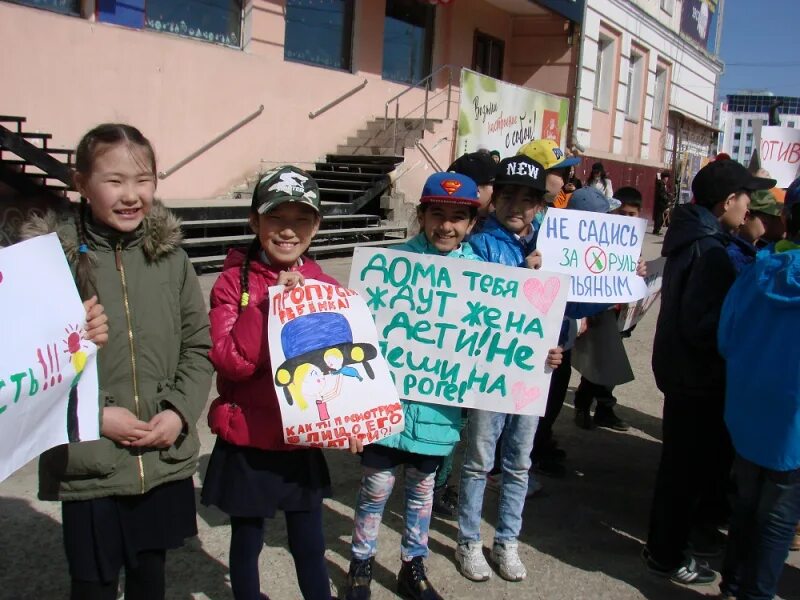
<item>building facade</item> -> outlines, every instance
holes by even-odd
[[[768,124],[770,107],[777,102],[781,103],[778,109],[782,126],[795,129],[800,128],[800,97],[776,96],[770,92],[750,92],[728,95],[720,105],[718,126],[720,131],[718,146],[718,151],[727,153],[734,159],[745,165],[749,165],[758,137],[760,126]]]
[[[587,0],[585,16],[574,127],[574,139],[587,149],[587,154],[603,162],[616,186],[635,185],[645,193],[646,202],[652,195],[656,172],[665,169],[674,171],[683,190],[688,190],[690,180],[715,148],[716,127],[714,121],[715,97],[722,66],[716,55],[718,23],[724,3],[711,0]]]

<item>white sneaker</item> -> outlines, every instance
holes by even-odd
[[[480,582],[489,580],[492,575],[492,571],[483,554],[483,549],[481,541],[475,541],[456,545],[456,560],[458,568],[462,575],[471,581]]]
[[[511,582],[519,582],[526,578],[526,569],[519,556],[518,551],[518,541],[508,541],[504,543],[495,543],[492,549],[490,557],[493,562],[497,565],[500,576],[504,579]]]
[[[529,474],[528,486],[527,487],[526,498],[530,498],[542,491],[544,487],[541,483],[533,474]]]

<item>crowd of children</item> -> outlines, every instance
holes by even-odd
[[[216,369],[218,396],[209,407],[208,424],[217,437],[204,479],[201,501],[230,515],[230,580],[236,600],[264,600],[258,568],[266,519],[283,512],[301,596],[306,599],[331,600],[325,553],[322,502],[331,495],[331,480],[322,450],[285,444],[266,340],[269,286],[301,287],[307,277],[336,284],[306,253],[321,224],[320,191],[311,175],[290,165],[264,173],[253,191],[249,224],[255,235],[248,248],[231,251],[212,290],[208,316],[197,279],[181,244],[180,224],[156,199],[156,154],[144,135],[127,124],[105,124],[87,133],[77,147],[75,183],[82,200],[77,210],[32,219],[23,229],[24,238],[57,231],[86,307],[86,336],[103,348],[98,355],[101,437],[96,441],[71,443],[46,452],[40,459],[40,498],[62,501],[63,531],[73,599],[116,599],[123,568],[127,600],[165,598],[165,554],[197,533],[193,483],[199,448],[197,425]],[[783,209],[769,191],[776,181],[754,176],[732,160],[715,160],[697,174],[692,185],[695,202],[675,209],[662,247],[666,262],[652,367],[664,400],[663,445],[643,559],[649,571],[680,583],[709,583],[716,575],[693,556],[700,554],[695,533],[714,532],[730,517],[730,530],[721,588],[725,598],[772,598],[800,516],[800,379],[795,329],[800,303],[800,178],[788,191]],[[402,400],[406,430],[365,447],[353,436],[348,447],[360,456],[362,475],[355,505],[349,570],[344,598],[368,600],[383,513],[400,469],[404,476],[404,524],[396,589],[402,597],[440,600],[425,568],[431,512],[457,518],[456,566],[465,578],[479,583],[495,572],[484,556],[481,528],[485,488],[493,476],[499,490],[498,514],[489,559],[502,579],[517,583],[529,574],[518,553],[524,503],[540,487],[534,472],[560,473],[565,455],[551,431],[565,399],[572,365],[583,375],[575,397],[575,423],[625,431],[630,426],[615,415],[613,387],[633,380],[613,305],[568,303],[557,347],[550,350],[546,366],[554,372],[543,418]],[[547,206],[638,217],[643,196],[630,186],[616,190],[599,162],[584,188],[572,175],[579,158],[566,155],[552,140],[536,140],[504,160],[485,151],[466,155],[426,181],[417,211],[420,233],[396,249],[527,269],[542,266],[536,238]],[[466,447],[457,490],[450,482],[456,448],[463,435]],[[736,496],[731,515],[726,508],[733,470]]]

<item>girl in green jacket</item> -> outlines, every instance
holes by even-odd
[[[56,231],[75,274],[83,299],[96,296],[105,308],[110,332],[108,344],[98,353],[101,431],[100,440],[71,443],[48,451],[40,457],[40,499],[62,501],[64,542],[71,576],[71,599],[117,599],[120,568],[125,567],[125,596],[127,600],[161,599],[165,593],[164,569],[166,549],[181,547],[185,538],[197,535],[193,479],[199,447],[196,423],[207,400],[213,370],[207,356],[210,344],[206,311],[198,281],[186,254],[181,250],[179,221],[153,198],[157,182],[154,149],[136,128],[121,124],[104,124],[85,134],[77,148],[75,184],[81,195],[80,208],[65,215],[50,214],[34,219],[23,228],[23,238]]]

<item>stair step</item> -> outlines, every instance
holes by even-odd
[[[246,218],[231,218],[229,219],[217,219],[191,220],[181,221],[182,228],[188,229],[206,227],[210,228],[217,227],[224,227],[247,226],[250,221]],[[323,224],[335,222],[339,222],[363,220],[367,222],[373,221],[377,223],[381,221],[377,215],[363,214],[342,214],[340,215],[323,215]]]
[[[317,182],[324,181],[346,181],[355,184],[371,184],[383,178],[384,176],[383,171],[376,173],[366,173],[358,171],[351,171],[343,168],[339,170],[314,170],[309,172]],[[330,179],[334,174],[337,179]]]
[[[337,147],[338,152],[346,153],[350,156],[355,156],[360,159],[368,157],[394,157],[397,152],[395,148],[387,147],[355,146],[342,145]]]
[[[321,194],[340,195],[348,195],[359,194],[363,193],[366,189],[353,189],[331,188],[319,186],[319,190]]]
[[[52,139],[52,134],[46,133],[26,132],[22,132],[17,134],[26,139],[36,139],[47,140]]]
[[[4,115],[0,115],[0,122],[10,122],[23,123],[27,121],[26,117]]]
[[[326,156],[326,163],[358,163],[362,165],[374,165],[378,164],[383,165],[389,165],[393,166],[404,160],[402,156],[370,156],[355,155],[357,161],[353,161],[354,155],[344,153],[335,153]]]
[[[355,181],[346,178],[336,179],[314,177],[321,191],[325,189],[343,189],[341,188],[336,188],[337,185],[346,185],[351,187],[347,188],[355,191],[362,192],[372,186],[374,182],[367,180]],[[347,174],[342,171],[343,176]]]
[[[391,232],[401,232],[405,233],[407,227],[403,226],[386,225],[386,226],[341,229],[320,230],[314,239],[329,237],[342,237],[358,235],[364,235],[385,234]],[[221,245],[228,246],[250,242],[253,238],[252,234],[245,235],[234,235],[183,239],[183,245],[193,247],[216,245]]]
[[[366,242],[358,242],[316,246],[309,247],[308,252],[311,256],[327,253],[338,252],[346,250],[355,249],[356,247],[379,246],[390,246],[406,242],[407,237],[402,238],[381,240]]]

